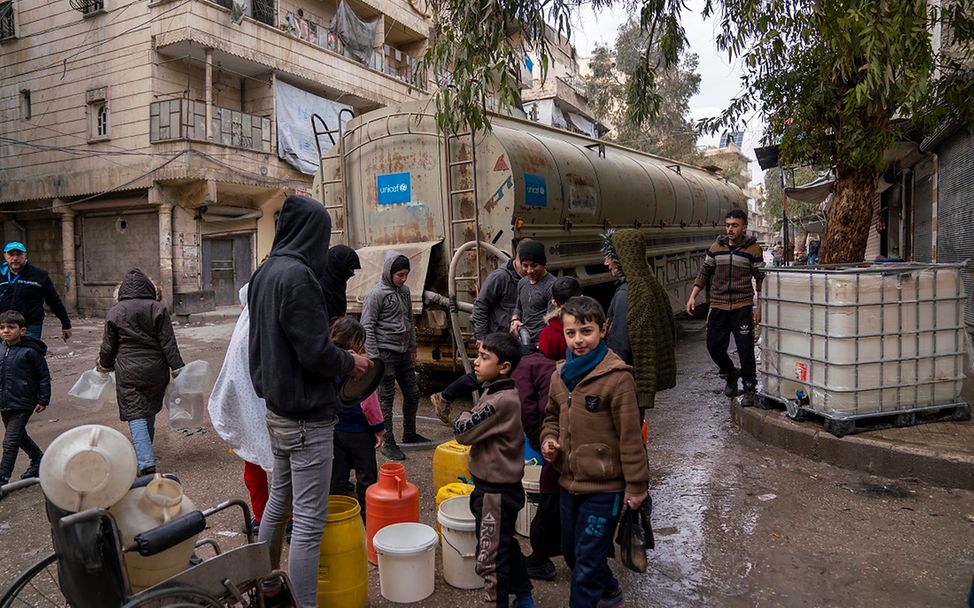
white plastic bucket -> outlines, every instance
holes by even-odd
[[[470,508],[470,496],[462,496],[449,499],[440,504],[437,518],[442,530],[442,550],[444,579],[451,586],[462,589],[477,589],[484,586],[484,579],[476,573],[476,563],[477,541],[475,529],[475,520]]]
[[[540,498],[540,476],[542,467],[537,465],[525,465],[522,483],[526,496],[525,506],[519,511],[515,525],[515,530],[517,534],[527,537],[530,536],[530,525],[537,511],[538,505]]]
[[[373,544],[377,552],[381,595],[387,600],[398,603],[418,602],[430,596],[434,590],[435,556],[435,547],[437,543],[437,533],[432,527],[417,523],[399,523],[387,526],[378,531],[373,538]]]

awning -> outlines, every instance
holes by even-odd
[[[818,204],[825,200],[830,193],[835,182],[835,177],[830,174],[826,174],[808,183],[801,186],[791,187],[786,187],[784,190],[788,198],[800,200],[806,202]]]
[[[406,283],[410,290],[412,313],[417,314],[422,313],[423,305],[422,299],[433,246],[441,244],[440,240],[415,243],[365,247],[356,250],[360,261],[361,267],[349,281],[347,287],[348,312],[360,313],[365,297],[380,280],[386,252],[392,250],[409,257],[411,270]]]

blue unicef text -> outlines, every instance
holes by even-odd
[[[376,179],[377,181],[378,203],[380,205],[403,204],[411,202],[411,194],[410,173],[407,172],[392,174],[378,175]]]
[[[547,190],[545,177],[537,175],[524,173],[525,189],[525,203],[528,206],[541,207],[547,207]]]

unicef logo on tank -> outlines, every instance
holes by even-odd
[[[407,204],[411,201],[411,177],[409,172],[404,172],[400,173],[379,175],[376,177],[377,193],[377,200],[379,205]]]

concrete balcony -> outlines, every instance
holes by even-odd
[[[398,76],[388,75],[343,56],[324,47],[248,17],[238,24],[232,22],[229,10],[205,0],[192,0],[178,5],[168,0],[161,0],[150,6],[155,18],[152,22],[153,47],[161,55],[177,59],[189,60],[200,66],[205,60],[205,49],[213,49],[213,62],[242,75],[253,76],[275,72],[313,91],[336,97],[360,110],[425,98],[426,94],[403,80]]]
[[[150,143],[156,143],[174,140],[184,140],[214,143],[225,146],[251,150],[268,154],[272,152],[271,129],[271,121],[267,118],[213,106],[210,135],[206,134],[206,106],[204,102],[182,99],[153,102],[150,106]]]
[[[575,111],[586,115],[590,114],[588,103],[583,84],[576,79],[577,85],[565,77],[549,75],[542,86],[537,86],[541,81],[535,80],[535,87],[522,93],[523,101],[534,101],[553,98],[571,107]]]

